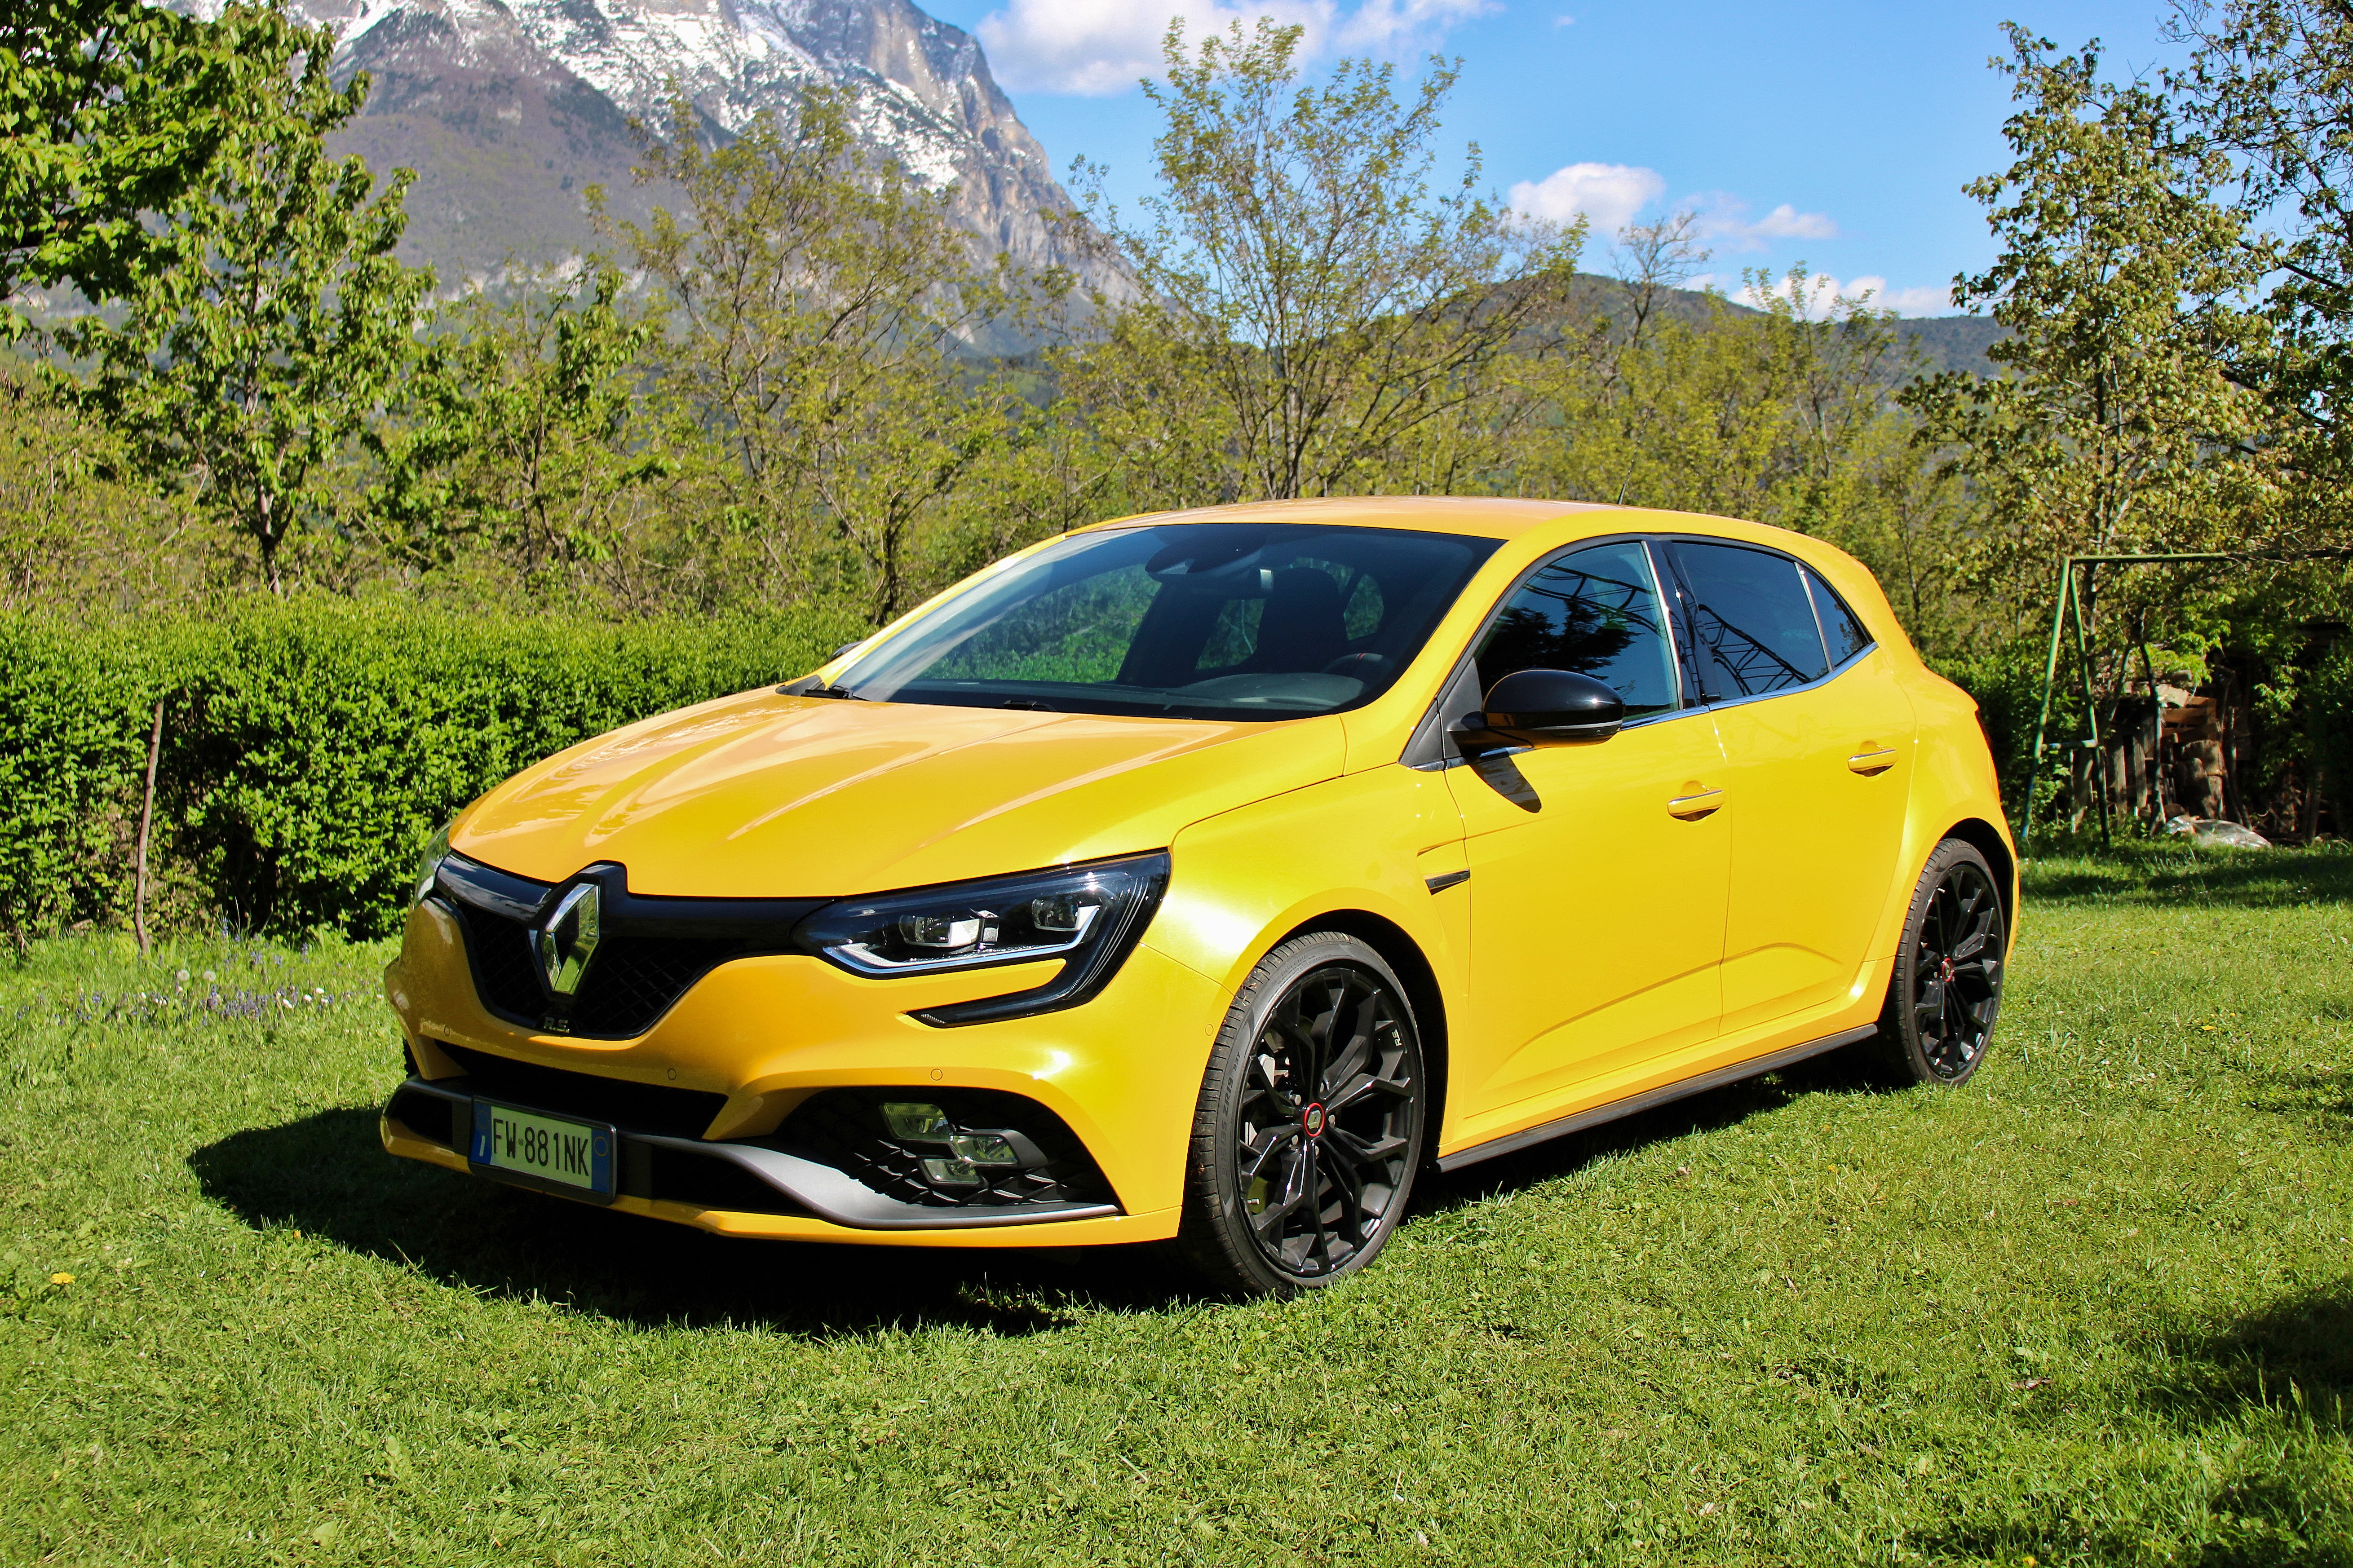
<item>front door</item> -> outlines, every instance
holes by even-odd
[[[1591,675],[1614,688],[1626,704],[1628,725],[1606,742],[1543,745],[1457,765],[1447,773],[1465,822],[1469,869],[1471,1020],[1451,1035],[1454,1107],[1474,1138],[1482,1117],[1541,1097],[1564,1098],[1579,1084],[1714,1037],[1719,1021],[1718,979],[1729,859],[1728,812],[1718,810],[1723,759],[1708,713],[1683,699],[1650,549],[1638,540],[1578,548],[1541,566],[1508,599],[1474,654],[1479,691],[1520,668],[1560,668]]]
[[[1817,574],[1778,552],[1682,539],[1671,548],[1690,599],[1700,678],[1712,701],[1737,809],[1732,813],[1730,890],[1723,969],[1723,1027],[1726,1033],[1851,1005],[1871,958],[1871,939],[1888,900],[1905,818],[1917,722],[1889,654]]]

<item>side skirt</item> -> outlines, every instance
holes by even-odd
[[[1603,1123],[1630,1116],[1675,1100],[1761,1075],[1865,1040],[1879,1032],[1875,1022],[1801,1044],[1609,1103],[1440,1157],[1437,1164],[1442,1173],[1448,1173]]]

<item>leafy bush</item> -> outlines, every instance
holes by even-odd
[[[2320,786],[2325,799],[2335,808],[2335,830],[2340,837],[2353,837],[2353,637],[2339,636],[2335,646],[2309,677],[2304,695],[2310,743],[2320,770]]]
[[[295,602],[246,607],[222,619],[100,625],[33,616],[0,623],[0,923],[17,932],[128,919],[133,847],[153,705],[165,704],[153,853],[163,872],[237,928],[287,931],[332,925],[357,937],[385,933],[396,922],[412,857],[436,826],[485,789],[533,760],[638,718],[800,674],[862,628],[831,616],[613,625],[470,618],[406,606]]]
[[[2022,820],[2023,795],[2031,767],[2042,679],[2042,650],[2023,643],[1990,653],[1928,660],[1935,671],[1960,687],[1977,700],[1999,774],[2006,809],[2013,824]],[[2055,711],[2053,734],[2064,734],[2063,711]]]

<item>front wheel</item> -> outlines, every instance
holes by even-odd
[[[1978,849],[1960,839],[1947,839],[1928,857],[1911,904],[1881,1021],[1878,1047],[1890,1076],[1899,1081],[1955,1086],[1968,1079],[1981,1063],[1998,1016],[2006,969],[2006,923],[2000,894],[1990,868]]]
[[[1285,1294],[1325,1284],[1369,1263],[1400,1221],[1423,1151],[1428,1081],[1413,1013],[1396,974],[1374,949],[1345,933],[1321,931],[1282,942],[1251,972],[1221,1027],[1197,1104],[1178,1246],[1191,1263],[1219,1289],[1240,1295]]]

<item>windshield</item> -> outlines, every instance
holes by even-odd
[[[1365,703],[1388,687],[1498,541],[1403,531],[1306,525],[1176,524],[1085,534],[1057,542],[941,605],[868,654],[855,658],[827,694],[901,702],[1229,720],[1271,720],[1335,711]]]

